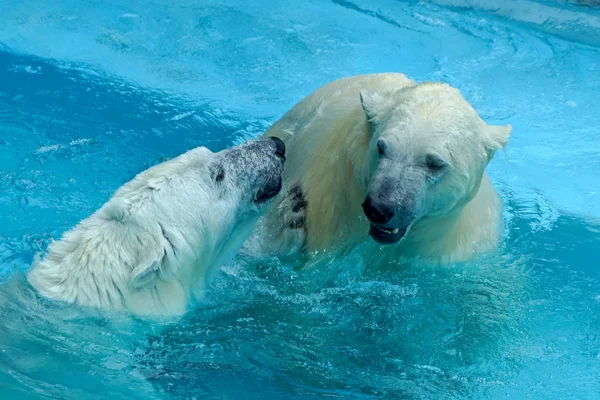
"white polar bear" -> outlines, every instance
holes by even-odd
[[[176,316],[184,313],[192,302],[200,297],[207,282],[220,266],[240,248],[268,203],[280,190],[282,182],[281,177],[285,159],[285,145],[276,138],[253,141],[216,153],[202,147],[191,150],[171,160],[155,166],[141,173],[118,190],[104,206],[64,235],[60,241],[51,244],[44,258],[36,260],[27,277],[31,285],[42,295],[49,298],[85,306],[107,309],[123,309],[138,315]]]
[[[497,246],[500,236],[502,203],[484,171],[497,150],[506,146],[512,126],[487,126],[456,88],[440,83],[416,83],[399,73],[383,73],[344,78],[325,85],[301,101],[270,128],[264,135],[278,137],[286,143],[288,154],[284,175],[284,190],[259,224],[251,238],[244,247],[251,254],[257,251],[275,252],[279,255],[294,254],[302,249],[307,253],[357,244],[367,239],[367,233],[377,242],[390,245],[402,255],[443,263],[467,260],[475,253]]]

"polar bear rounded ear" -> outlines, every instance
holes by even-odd
[[[488,156],[488,162],[492,158],[496,151],[500,149],[505,148],[507,144],[512,131],[512,126],[508,124],[503,126],[487,126],[487,141],[485,146]]]
[[[361,105],[369,123],[377,123],[377,117],[381,115],[389,106],[389,102],[384,96],[377,92],[367,91],[360,91],[360,97]]]
[[[131,273],[130,282],[131,286],[136,289],[141,289],[150,285],[158,278],[165,278],[175,276],[174,264],[169,261],[177,257],[177,250],[173,245],[172,241],[168,238],[164,228],[160,225],[161,234],[157,238],[157,242],[153,244],[149,244],[147,248],[140,252],[140,258]]]
[[[141,289],[149,285],[153,282],[159,277],[162,261],[163,260],[156,260],[150,263],[139,265],[132,270],[131,285],[136,289]]]

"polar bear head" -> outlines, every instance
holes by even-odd
[[[262,213],[282,187],[282,174],[285,161],[285,144],[277,138],[253,140],[215,153],[205,148],[198,148],[164,164],[156,171],[160,179],[151,202],[147,202],[147,207],[138,206],[138,212],[153,213],[144,218],[159,222],[164,240],[158,240],[163,246],[156,246],[159,254],[152,262],[141,263],[132,273],[132,283],[134,287],[143,288],[158,277],[178,276],[176,269],[183,264],[182,259],[194,260],[190,275],[182,277],[202,289],[202,281],[209,281],[215,271],[237,251]],[[142,184],[148,185],[152,178],[144,177],[140,176]],[[144,174],[153,173],[152,168]]]
[[[512,128],[508,126],[488,126],[457,90],[445,84],[435,83],[424,83],[389,92],[361,92],[361,103],[367,118],[370,133],[369,164],[370,171],[367,194],[362,207],[371,225],[369,233],[373,239],[382,244],[392,244],[400,241],[415,222],[428,218],[443,218],[459,212],[477,193],[486,167],[496,151],[506,145]]]
[[[207,167],[210,173],[210,182],[216,193],[212,195],[214,201],[225,198],[228,206],[233,207],[234,213],[243,215],[248,212],[263,210],[266,202],[274,197],[280,191],[282,184],[281,175],[285,159],[285,145],[279,138],[273,138],[251,141],[207,156]],[[234,198],[238,202],[231,202]]]
[[[126,309],[138,315],[178,315],[184,312],[192,301],[200,297],[211,276],[239,249],[269,202],[281,189],[286,146],[277,138],[253,140],[216,153],[202,147],[191,150],[175,158],[147,169],[125,184],[97,211],[50,245],[44,258],[37,257],[28,275],[28,280],[42,295],[53,299],[97,308]]]

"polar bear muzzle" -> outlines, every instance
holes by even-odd
[[[407,223],[397,226],[393,222],[395,214],[395,209],[394,205],[388,202],[377,199],[370,195],[368,195],[362,205],[364,213],[370,221],[369,235],[376,241],[381,244],[394,244],[401,240],[407,233],[410,223]]]
[[[255,200],[255,203],[260,204],[264,203],[271,199],[279,193],[282,187],[282,180],[281,175],[276,179],[272,179],[266,182],[264,186],[258,190]],[[275,155],[285,162],[285,146],[284,142],[280,139],[276,137],[270,137],[268,140],[272,141],[275,146]]]
[[[210,167],[214,183],[228,191],[239,187],[243,202],[252,203],[261,206],[278,194],[282,186],[282,174],[285,161],[285,143],[278,138],[272,137],[268,138],[249,141],[241,145],[221,151]]]
[[[370,223],[369,235],[377,242],[383,244],[394,244],[404,238],[410,227],[422,213],[422,201],[426,187],[426,175],[422,168],[415,166],[411,163],[403,163],[396,160],[382,160],[370,183],[368,192],[362,205],[363,211]]]

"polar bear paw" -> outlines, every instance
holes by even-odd
[[[302,189],[299,185],[294,185],[288,192],[280,206],[283,210],[283,215],[285,224],[288,229],[299,229],[304,230],[305,223],[306,221],[305,210],[308,203],[305,198]]]
[[[308,204],[301,186],[299,185],[293,185],[287,192],[280,203],[277,208],[277,213],[281,223],[282,230],[279,240],[282,246],[280,247],[282,255],[290,255],[298,253],[303,250],[306,240],[306,208]]]
[[[302,254],[307,239],[306,224],[306,208],[308,204],[301,186],[296,184],[283,189],[271,209],[257,224],[252,234],[244,244],[239,253],[245,258],[257,261],[273,256],[280,257],[292,257]]]

